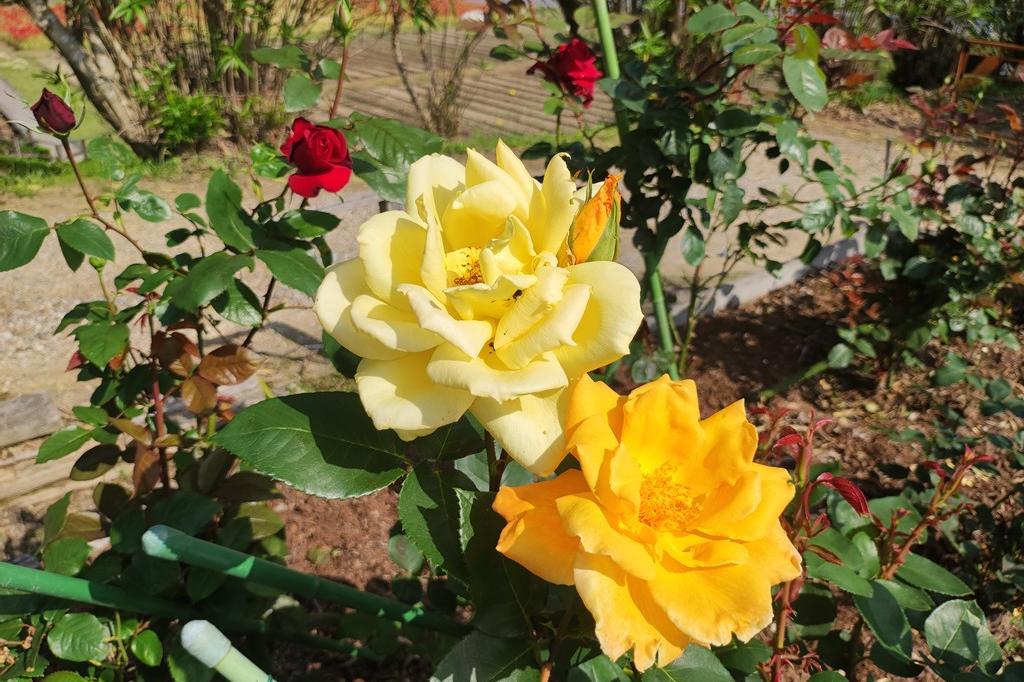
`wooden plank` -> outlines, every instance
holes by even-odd
[[[0,401],[0,447],[4,447],[54,433],[61,425],[61,418],[56,406],[49,394],[43,393],[36,393],[18,396],[7,400]]]

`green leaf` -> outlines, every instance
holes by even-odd
[[[208,497],[199,493],[184,491],[176,491],[169,497],[158,502],[151,510],[149,519],[150,525],[163,524],[179,530],[189,535],[195,535],[207,525],[221,510],[220,504]]]
[[[499,44],[492,48],[489,54],[491,58],[500,61],[509,61],[517,59],[525,55],[521,51],[508,44]]]
[[[37,254],[49,230],[47,222],[43,219],[14,211],[0,211],[0,272],[16,269],[29,263]]]
[[[854,595],[854,602],[866,622],[877,638],[880,644],[894,653],[908,659],[912,655],[913,644],[910,626],[904,613],[896,599],[884,586],[871,582],[871,596]]]
[[[682,248],[683,256],[687,263],[695,267],[703,260],[706,250],[706,244],[703,236],[695,226],[689,225],[683,235],[682,244]]]
[[[42,463],[61,458],[79,449],[89,440],[92,432],[78,427],[67,427],[52,434],[41,444],[35,463]]]
[[[254,49],[250,52],[252,59],[261,64],[271,64],[284,69],[308,69],[309,60],[297,45],[284,45],[278,48],[268,47],[262,47]]]
[[[91,682],[77,673],[70,671],[59,671],[48,674],[41,682]]]
[[[816,112],[821,110],[827,104],[828,96],[825,75],[815,61],[809,58],[796,56],[791,54],[784,57],[783,62],[783,74],[788,87],[796,99],[809,111]]]
[[[144,630],[132,639],[130,647],[131,651],[140,662],[149,667],[155,667],[159,665],[163,657],[163,646],[158,636],[151,630]]]
[[[687,24],[687,30],[691,33],[700,35],[708,34],[730,28],[739,22],[740,17],[735,14],[722,4],[712,4],[699,11],[690,18]]]
[[[867,580],[859,575],[853,570],[845,566],[831,563],[807,551],[804,555],[807,568],[807,575],[812,578],[826,581],[854,595],[868,598],[873,592],[871,585]]]
[[[818,60],[820,49],[820,41],[814,28],[807,24],[798,24],[793,29],[792,33],[793,41],[793,50],[792,55],[797,57],[809,59],[815,62]]]
[[[99,407],[80,405],[72,408],[72,412],[75,417],[81,421],[96,426],[102,426],[107,424],[109,418],[105,410]]]
[[[840,673],[833,671],[823,671],[813,674],[808,678],[808,682],[848,682],[848,678]]]
[[[804,230],[813,234],[821,231],[832,226],[835,220],[836,214],[836,208],[834,203],[830,199],[822,198],[811,202],[806,208],[800,220],[800,223]]]
[[[133,186],[117,195],[118,204],[123,208],[134,211],[137,215],[148,222],[157,223],[169,220],[172,216],[172,212],[165,200],[151,192]]]
[[[404,532],[434,566],[444,568],[446,572],[459,577],[466,576],[458,532],[459,522],[459,503],[450,476],[438,470],[434,462],[426,461],[416,466],[406,479],[402,487],[398,504],[398,511]]]
[[[125,324],[110,322],[98,322],[93,324],[80,326],[73,333],[79,344],[79,350],[85,358],[99,367],[104,367],[125,349],[129,340],[129,328]]]
[[[440,662],[431,678],[431,682],[516,682],[533,682],[540,679],[540,672],[535,666],[532,643],[528,638],[504,639],[489,636],[481,632],[473,632],[458,643]]]
[[[883,586],[892,594],[902,608],[906,610],[921,611],[931,611],[935,605],[933,600],[923,591],[900,582],[882,579],[876,579],[874,582]]]
[[[101,444],[91,448],[81,455],[75,463],[69,475],[70,480],[79,481],[91,480],[104,474],[116,465],[121,456],[121,450],[115,445]]]
[[[828,363],[830,368],[844,368],[850,365],[853,359],[854,355],[853,349],[845,343],[840,343],[833,346],[828,355]]]
[[[66,524],[67,516],[71,493],[69,491],[60,499],[49,506],[46,511],[44,517],[44,545],[58,537]]]
[[[405,466],[401,447],[392,431],[378,431],[364,411],[357,395],[349,393],[329,392],[302,394],[262,401],[244,410],[216,435],[215,441],[249,464],[252,469],[271,476],[305,492],[327,498],[345,498],[369,493],[388,485],[402,475]]]
[[[1000,667],[1003,657],[999,644],[988,629],[986,617],[976,602],[955,599],[943,603],[929,615],[924,624],[925,638],[933,654],[942,661],[962,668],[979,662],[982,668],[993,674]]]
[[[776,43],[761,43],[757,44],[746,45],[733,52],[731,58],[734,64],[741,65],[751,65],[758,64],[773,58],[780,54],[782,50]]]
[[[941,566],[922,556],[912,553],[907,555],[905,562],[898,570],[896,576],[902,580],[914,586],[942,594],[953,596],[963,596],[972,594],[970,587],[960,579]]]
[[[70,613],[61,617],[51,631],[47,639],[50,648],[54,655],[63,660],[80,662],[89,661],[101,661],[106,658],[107,646],[104,640],[107,636],[107,630],[97,617],[89,613]]]
[[[339,217],[330,213],[308,209],[301,209],[287,212],[280,217],[279,227],[291,236],[303,239],[309,239],[324,235],[338,227],[341,221]]]
[[[296,247],[286,250],[269,250],[261,249],[256,252],[256,257],[265,263],[273,275],[284,284],[310,296],[314,296],[324,276],[324,269],[320,264],[301,248]]]
[[[87,541],[77,537],[67,537],[58,539],[50,543],[44,548],[42,557],[45,570],[51,572],[71,576],[75,575],[81,570],[89,556],[91,549]]]
[[[247,327],[257,327],[263,322],[262,307],[257,295],[239,279],[232,279],[226,289],[212,300],[211,305],[220,316],[232,322]]]
[[[301,73],[294,73],[285,82],[283,90],[284,107],[286,112],[296,112],[309,109],[316,105],[321,93],[321,84],[312,80],[309,76]]]
[[[225,244],[239,250],[245,251],[253,247],[252,221],[241,205],[241,190],[223,170],[216,170],[211,177],[206,192],[206,209],[211,228]]]
[[[322,77],[323,79],[336,80],[341,74],[341,67],[340,63],[332,59],[324,58],[320,60],[317,66],[318,72],[318,77]]]
[[[170,297],[176,307],[192,312],[211,301],[231,286],[236,272],[244,268],[252,266],[252,259],[247,256],[230,254],[226,252],[217,252],[203,258],[190,269],[187,275],[174,280],[165,290],[165,294]]]
[[[100,258],[106,260],[113,260],[115,256],[115,249],[113,243],[102,229],[90,221],[82,218],[63,224],[55,229],[61,244],[83,254]]]
[[[398,534],[390,537],[388,545],[389,556],[394,563],[412,575],[418,574],[422,568],[424,559],[424,554],[408,536],[402,534]]]
[[[351,120],[354,127],[352,134],[360,140],[366,153],[386,167],[396,167],[404,172],[404,167],[425,155],[441,151],[442,139],[435,134],[392,119],[353,114]]]
[[[384,200],[399,203],[405,202],[406,182],[405,168],[389,168],[374,159],[368,154],[359,150],[351,155],[353,166],[353,173],[363,181]]]
[[[472,623],[479,630],[492,635],[512,637],[527,637],[532,630],[530,615],[542,608],[547,599],[548,585],[493,549],[506,522],[492,510],[494,494],[486,492],[472,492],[459,489],[456,493],[460,504],[460,537],[476,613]]]
[[[293,167],[282,157],[277,149],[265,143],[255,143],[250,150],[250,156],[253,171],[258,175],[271,178],[279,178],[289,173]]]
[[[127,170],[135,166],[138,162],[138,158],[130,148],[118,140],[108,137],[91,139],[87,144],[87,155],[90,161],[98,163],[102,168],[107,178],[118,180],[123,178]]]
[[[756,129],[760,124],[761,118],[744,109],[737,107],[732,107],[724,110],[717,114],[715,121],[715,126],[723,135],[730,136],[739,136],[744,135]]]
[[[945,363],[935,371],[931,382],[936,386],[947,386],[958,382],[965,379],[967,373],[968,365],[961,356],[951,351],[946,354]]]
[[[650,668],[640,678],[642,682],[732,682],[733,677],[717,658],[713,652],[706,648],[691,643],[684,652],[682,656],[663,668]]]
[[[897,223],[899,230],[908,241],[915,241],[919,233],[919,219],[915,216],[909,213],[903,208],[895,203],[887,207],[891,216]]]
[[[201,200],[195,193],[186,192],[178,195],[175,199],[175,208],[180,212],[185,212],[201,207]]]
[[[248,526],[248,535],[253,541],[260,540],[275,535],[284,527],[284,522],[278,514],[261,502],[248,502],[240,505],[234,521],[244,521]],[[244,473],[253,473],[251,472],[240,472],[237,476]]]

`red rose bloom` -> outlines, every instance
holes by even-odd
[[[594,85],[604,75],[596,66],[596,57],[587,43],[577,37],[567,43],[560,45],[552,55],[544,62],[538,62],[526,72],[531,74],[538,70],[542,71],[545,79],[557,85],[563,92],[581,99],[584,107],[589,107],[593,99]]]
[[[321,189],[331,192],[338,192],[349,182],[352,171],[352,164],[344,134],[333,128],[313,124],[304,118],[296,118],[292,125],[290,137],[280,146],[280,152],[298,169],[288,179],[288,186],[298,195],[309,198],[316,197]]]
[[[72,109],[63,99],[44,88],[39,100],[31,106],[31,110],[37,122],[43,129],[58,135],[66,135],[76,126],[76,118]]]

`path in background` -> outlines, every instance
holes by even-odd
[[[543,105],[549,94],[539,75],[526,75],[531,63],[526,58],[502,63],[489,57],[490,49],[502,42],[489,33],[477,45],[467,68],[461,99],[462,123],[461,134],[519,134],[554,133],[555,117],[544,114]],[[389,32],[360,35],[352,46],[348,76],[340,110],[344,115],[354,111],[393,118],[422,127],[399,76],[392,51]],[[417,33],[405,32],[400,35],[400,46],[417,93],[425,91],[430,78],[421,55]],[[438,61],[444,49],[450,61],[461,45],[462,33],[454,30],[447,32],[439,30],[427,36],[428,49]],[[585,119],[589,127],[612,121],[611,100],[598,88],[592,105],[587,111]],[[563,131],[569,134],[577,127],[574,118],[567,114],[563,118]],[[325,113],[335,90],[332,85],[323,99]]]

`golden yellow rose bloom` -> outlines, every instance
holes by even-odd
[[[581,208],[570,231],[569,248],[575,263],[587,262],[591,258],[599,244],[605,242],[610,246],[594,260],[616,260],[618,248],[618,213],[621,199],[617,186],[621,178],[617,175],[609,175],[595,194]]]
[[[513,458],[535,473],[549,474],[564,457],[565,390],[571,380],[622,357],[642,319],[639,282],[627,268],[611,261],[561,265],[556,254],[564,253],[570,226],[579,209],[575,184],[561,156],[550,161],[542,182],[537,182],[508,147],[499,142],[494,163],[470,149],[466,165],[440,154],[423,157],[409,168],[406,209],[370,217],[358,230],[359,257],[331,267],[317,293],[314,309],[325,329],[342,345],[362,358],[355,377],[361,401],[378,429],[393,429],[406,440],[425,435],[470,411]]]
[[[661,378],[622,397],[604,384],[582,376],[572,389],[566,421],[567,449],[577,457],[581,470],[570,470],[549,481],[499,490],[493,508],[509,522],[500,536],[498,550],[549,582],[574,585],[594,619],[601,648],[613,661],[630,649],[639,670],[675,660],[689,644],[726,645],[734,636],[747,641],[772,621],[772,585],[800,576],[801,559],[778,520],[795,492],[787,470],[753,462],[758,437],[740,401],[701,421],[695,383]]]

